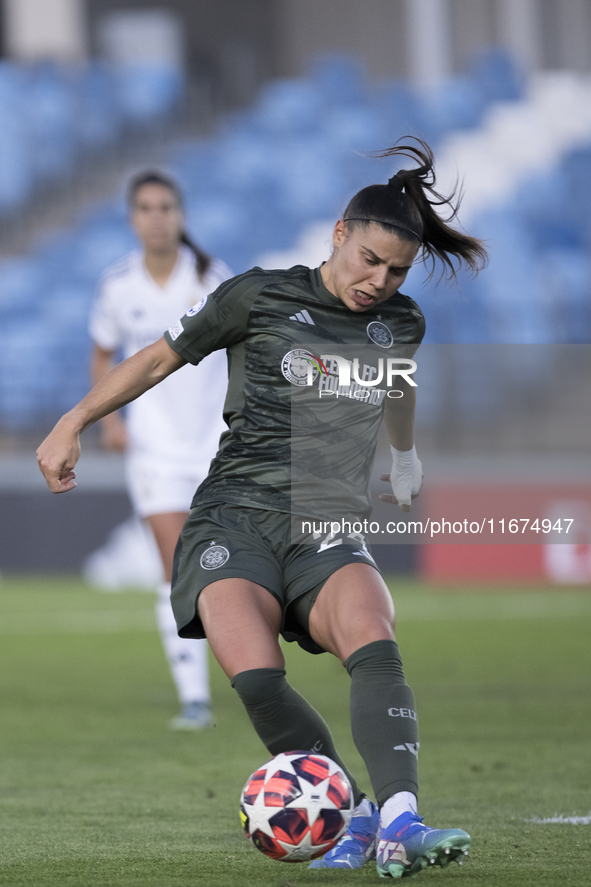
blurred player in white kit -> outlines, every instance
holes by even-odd
[[[171,721],[172,729],[199,729],[212,723],[206,640],[179,638],[170,603],[171,580],[174,550],[196,489],[206,476],[222,432],[227,430],[221,415],[227,387],[227,358],[224,350],[209,355],[197,368],[189,364],[128,406],[125,420],[116,412],[102,419],[101,438],[105,449],[126,453],[127,487],[136,514],[148,522],[157,544],[163,569],[156,608],[158,626],[182,708],[180,715]],[[163,331],[192,307],[196,306],[233,274],[223,262],[210,258],[186,236],[181,190],[173,180],[157,171],[138,174],[129,185],[130,220],[143,248],[130,254],[104,273],[90,322],[90,334],[93,341],[92,373],[94,385],[112,368],[120,351],[125,359],[161,338]]]

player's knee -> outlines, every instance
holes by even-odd
[[[394,641],[394,635],[393,624],[386,614],[366,613],[357,613],[350,619],[339,618],[330,628],[328,635],[329,640],[324,642],[324,647],[335,654],[343,663],[356,650],[378,641]]]
[[[378,641],[387,640],[394,641],[394,634],[392,622],[388,617],[382,614],[365,614],[358,619],[355,624],[350,625],[347,631],[343,633],[343,639],[346,641],[348,650],[359,648]]]
[[[386,605],[369,608],[356,608],[339,619],[341,633],[352,639],[369,637],[368,643],[377,640],[393,638],[394,613],[392,608]]]

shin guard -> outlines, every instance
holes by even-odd
[[[396,792],[407,791],[418,794],[417,760],[419,747],[417,718],[413,693],[406,684],[397,645],[393,640],[381,640],[364,646],[351,655],[345,664],[351,677],[351,719],[353,739],[366,765],[379,807]]]
[[[271,755],[292,751],[303,750],[325,755],[333,760],[341,767],[351,783],[356,806],[364,796],[337,752],[327,724],[311,705],[287,683],[284,670],[276,668],[261,668],[241,672],[234,677],[231,683],[244,705],[257,734]]]

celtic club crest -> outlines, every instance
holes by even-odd
[[[296,349],[289,352],[282,358],[281,369],[284,378],[293,385],[300,387],[312,384],[319,375],[319,369],[318,360],[311,352],[304,349]]]
[[[377,321],[371,321],[367,327],[367,333],[370,340],[377,345],[384,348],[389,348],[393,343],[393,336],[389,328],[384,323]]]
[[[212,542],[208,548],[202,553],[200,560],[200,564],[203,569],[210,570],[214,570],[220,568],[228,561],[230,554],[227,548],[221,545],[218,545]]]

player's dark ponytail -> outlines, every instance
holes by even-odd
[[[206,253],[183,231],[180,238],[181,243],[185,245],[194,253],[198,276],[202,281],[205,276],[211,264],[212,258]]]
[[[451,227],[447,223],[456,218],[460,200],[456,189],[447,197],[435,190],[434,156],[430,148],[423,140],[415,139],[418,145],[398,145],[371,155],[379,157],[401,156],[408,157],[419,163],[418,167],[408,170],[402,169],[392,177],[387,185],[371,185],[355,194],[346,209],[343,217],[350,227],[376,222],[392,233],[396,233],[401,239],[421,243],[424,258],[432,259],[431,275],[433,274],[435,258],[441,259],[449,276],[455,277],[454,258],[464,262],[476,273],[487,263],[486,249],[481,241]],[[433,207],[446,207],[449,213],[446,217],[440,216]]]
[[[138,191],[146,184],[156,184],[167,188],[173,195],[182,209],[184,205],[182,191],[176,182],[168,176],[158,171],[152,170],[135,175],[131,180],[128,191],[128,204],[133,207]],[[180,236],[180,242],[187,246],[193,253],[195,257],[197,273],[200,280],[204,278],[211,264],[212,258],[205,252],[183,231]]]

